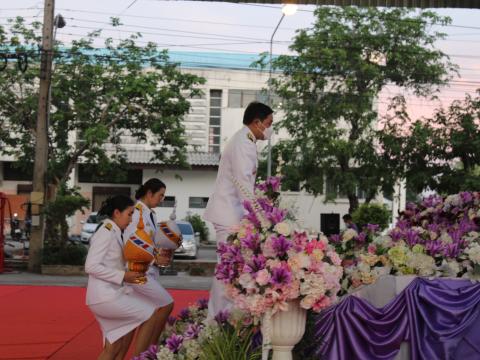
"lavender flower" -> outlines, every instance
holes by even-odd
[[[197,304],[199,308],[199,310],[203,310],[208,308],[208,299],[202,298],[204,299],[201,299],[197,300]]]
[[[445,245],[444,249],[444,253],[445,257],[450,258],[456,258],[460,254],[461,250],[458,245],[458,243],[453,243]]]
[[[472,193],[468,192],[462,192],[459,194],[461,199],[463,203],[464,204],[472,202],[474,198]]]
[[[272,247],[273,249],[276,253],[278,257],[284,256],[288,250],[292,247],[292,245],[291,241],[285,238],[285,236],[281,235],[278,237],[272,236]]]
[[[287,214],[288,211],[285,209],[281,209],[274,207],[273,207],[271,211],[266,213],[266,218],[271,222],[274,224],[276,224],[282,222],[285,218]]]
[[[331,235],[329,239],[331,243],[336,244],[337,244],[341,243],[342,239],[340,235],[338,234],[333,234],[335,235]]]
[[[412,247],[418,243],[422,242],[421,241],[417,231],[410,229],[408,230],[407,230],[405,234],[406,236],[406,241],[409,246]]]
[[[259,271],[264,269],[266,265],[266,259],[261,253],[260,255],[256,255],[252,257],[252,261],[244,266],[244,272],[255,274]]]
[[[226,324],[228,321],[230,314],[228,310],[220,310],[214,318],[215,321],[220,325]]]
[[[271,283],[278,286],[283,284],[287,284],[291,282],[291,277],[292,277],[291,273],[287,267],[283,265],[278,267],[273,268],[271,272],[272,274],[271,279]]]
[[[432,256],[434,257],[438,255],[442,252],[444,247],[441,241],[439,240],[435,240],[437,241],[430,241],[426,242],[425,247],[426,251]]]
[[[262,225],[261,224],[255,213],[255,211],[250,201],[245,200],[243,203],[243,206],[246,211],[247,211],[247,215],[245,215],[245,218],[255,225],[255,227],[259,227]]]
[[[189,309],[187,308],[185,308],[181,310],[179,314],[179,318],[183,320],[187,320],[190,316],[191,314]]]
[[[258,248],[260,244],[259,243],[259,234],[257,233],[253,234],[248,234],[245,238],[241,238],[240,241],[243,247],[245,247],[253,251],[256,251]]]
[[[176,353],[179,351],[183,342],[183,337],[179,335],[173,334],[166,340],[166,346],[171,352]]]
[[[357,243],[361,244],[365,243],[367,238],[367,234],[363,232],[361,232],[355,239]]]
[[[393,229],[390,233],[390,236],[395,243],[403,238],[403,233],[397,229]]]
[[[184,334],[184,338],[187,339],[193,339],[197,338],[201,330],[201,326],[197,324],[189,324]]]
[[[380,228],[379,225],[375,224],[367,224],[367,231],[371,233],[374,233],[378,232]]]
[[[177,320],[175,317],[171,316],[170,315],[167,319],[167,324],[170,326],[176,325],[175,324]]]

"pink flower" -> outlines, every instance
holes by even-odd
[[[370,244],[368,247],[368,253],[373,254],[375,254],[377,249],[375,244]]]
[[[311,240],[306,246],[306,251],[308,254],[312,254],[314,250],[318,249],[319,250],[323,251],[326,249],[326,245],[323,241]]]
[[[261,286],[267,285],[270,282],[271,276],[267,269],[263,269],[263,270],[258,271],[256,277],[256,282]]]
[[[314,311],[319,312],[323,309],[331,305],[331,301],[329,297],[323,296],[320,300],[315,303],[312,308]]]
[[[329,251],[328,253],[327,251],[327,256],[331,259],[332,263],[337,266],[340,266],[342,261],[338,254],[337,253],[333,251]]]

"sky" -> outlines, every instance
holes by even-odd
[[[153,41],[160,47],[178,51],[238,52],[243,53],[256,54],[269,51],[270,38],[281,16],[281,6],[270,4],[243,4],[208,2],[144,0],[56,0],[56,11],[65,17],[67,25],[57,31],[57,38],[66,44],[96,29],[103,28],[102,37],[124,38],[137,31],[142,32],[144,42]],[[446,106],[455,99],[462,99],[466,93],[474,94],[475,89],[480,88],[480,26],[477,21],[480,16],[480,10],[470,9],[435,9],[441,15],[449,15],[452,19],[452,24],[440,29],[449,35],[446,40],[437,43],[437,47],[452,57],[450,59],[460,67],[460,76],[454,80],[450,86],[442,90],[439,101],[422,100],[408,95],[409,110],[412,117],[428,116],[440,105]],[[296,14],[284,18],[274,38],[273,54],[290,54],[288,47],[294,37],[297,30],[310,27],[314,20],[313,12],[314,6],[300,6]],[[20,15],[25,17],[27,21],[43,20],[43,0],[0,0],[0,24],[5,24],[8,17]],[[386,87],[382,92],[379,99],[379,115],[385,114],[388,99],[400,91],[393,87]],[[112,30],[108,20],[113,16],[119,17],[124,26]]]

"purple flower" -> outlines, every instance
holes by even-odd
[[[184,338],[187,339],[193,339],[197,338],[201,330],[201,326],[200,326],[197,324],[189,324],[184,334]]]
[[[421,240],[417,232],[417,231],[409,229],[409,230],[406,231],[406,241],[409,246],[412,247],[418,243],[422,242],[421,241]]]
[[[272,269],[271,274],[272,274],[271,278],[271,282],[272,284],[277,286],[290,283],[292,275],[287,266],[283,265],[282,266],[276,267]]]
[[[277,192],[280,190],[281,184],[281,177],[269,177],[267,180],[267,184],[268,184],[272,191]]]
[[[469,203],[473,201],[474,199],[473,194],[469,192],[462,192],[459,194],[462,200],[463,204]]]
[[[282,222],[287,214],[288,210],[284,209],[280,209],[275,207],[273,207],[271,211],[266,213],[266,216],[268,220],[274,224],[276,224]]]
[[[455,258],[459,255],[461,250],[459,247],[458,243],[453,243],[445,245],[444,249],[444,253],[445,257],[450,258]]]
[[[173,326],[176,323],[177,319],[175,317],[171,316],[170,315],[167,319],[167,323],[169,326]]]
[[[437,195],[433,195],[428,197],[423,200],[422,205],[426,208],[433,208],[442,203],[443,201],[442,197],[441,197]]]
[[[292,247],[292,245],[291,241],[286,239],[285,236],[281,235],[278,237],[272,236],[272,247],[278,257],[284,256],[288,250]]]
[[[435,240],[437,241],[430,241],[426,242],[425,247],[426,250],[430,255],[435,257],[436,255],[440,254],[443,250],[443,245],[441,241],[439,240]]]
[[[256,255],[252,257],[252,261],[244,266],[244,272],[255,274],[259,271],[264,269],[266,265],[266,259],[263,255],[259,254],[261,255]]]
[[[395,243],[403,238],[403,233],[397,229],[393,229],[390,233],[390,236]]]
[[[231,313],[227,310],[222,310],[218,312],[214,318],[215,321],[220,325],[226,324],[228,321],[230,314]]]
[[[339,234],[333,234],[335,235],[331,235],[329,239],[331,243],[336,244],[342,243],[341,242],[342,238],[341,237]]]
[[[203,310],[208,308],[208,304],[209,300],[204,298],[202,299],[197,300],[197,304],[200,310]]]
[[[166,346],[171,352],[176,353],[179,351],[183,342],[183,337],[179,335],[173,334],[166,340]]]
[[[179,318],[183,320],[187,320],[190,317],[191,313],[190,315],[190,310],[187,308],[185,308],[181,310],[179,314]]]
[[[257,227],[260,227],[261,224],[256,215],[253,207],[250,201],[245,200],[243,203],[243,206],[246,211],[247,211],[247,215],[244,217]]]
[[[248,234],[245,238],[241,238],[240,241],[242,246],[247,248],[253,251],[257,250],[259,246],[259,234],[257,233],[253,234]]]
[[[363,232],[361,232],[355,239],[357,242],[362,244],[365,243],[365,242],[367,238],[367,234]]]
[[[236,271],[236,267],[232,264],[221,262],[221,263],[217,265],[215,271],[215,275],[217,279],[222,281],[225,283],[230,283],[238,276],[238,272]]]
[[[378,232],[380,228],[379,225],[375,224],[367,224],[367,231],[371,233],[374,233]]]
[[[397,222],[396,226],[398,229],[403,231],[409,228],[410,226],[409,222],[406,220],[405,220],[402,219]]]

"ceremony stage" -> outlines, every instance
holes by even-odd
[[[21,359],[50,360],[76,360],[95,359],[100,352],[102,345],[101,333],[97,323],[85,303],[85,288],[79,287],[37,286],[0,286],[0,359],[5,360]],[[208,291],[200,290],[169,290],[175,301],[174,314],[201,298],[208,298]]]

